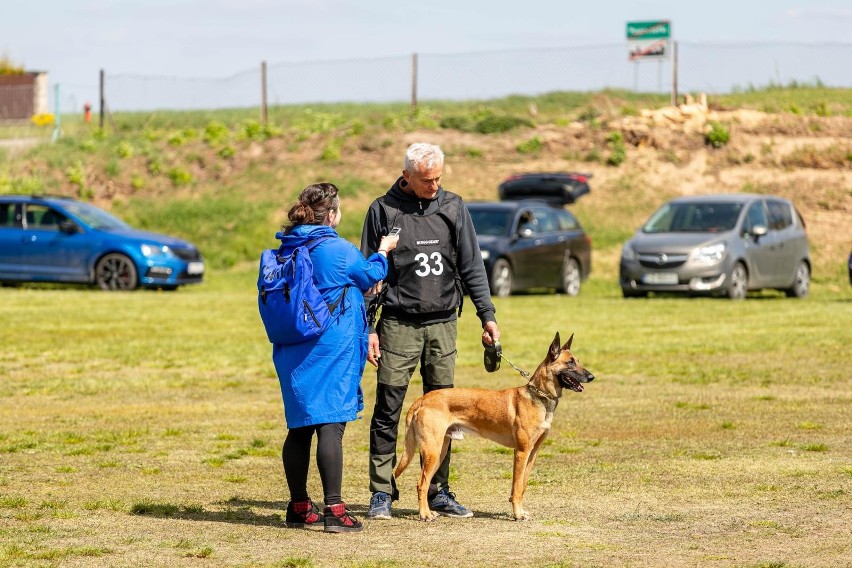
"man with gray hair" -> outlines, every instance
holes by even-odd
[[[494,315],[487,276],[470,215],[461,197],[441,187],[444,155],[439,146],[416,142],[407,148],[402,175],[383,196],[375,200],[368,209],[362,234],[361,249],[366,256],[376,251],[383,236],[398,229],[400,242],[390,256],[386,285],[374,299],[371,309],[368,361],[377,367],[377,393],[370,429],[370,490],[372,495],[367,518],[391,519],[391,501],[398,499],[398,492],[392,473],[395,466],[398,429],[403,403],[411,377],[419,363],[424,392],[454,387],[454,369],[456,357],[457,316],[461,314],[464,294],[468,294],[483,327],[482,340],[485,345],[492,345],[499,340],[500,334]],[[450,450],[430,483],[429,492],[430,508],[441,515],[470,518],[474,514],[456,500],[448,485]],[[382,315],[377,326],[373,320],[379,304]]]

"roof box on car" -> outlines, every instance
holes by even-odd
[[[526,199],[540,199],[559,206],[573,203],[582,196],[590,192],[588,181],[592,174],[572,172],[562,172],[560,173],[527,173],[514,175],[508,178],[499,185],[499,196],[501,200],[512,201]]]

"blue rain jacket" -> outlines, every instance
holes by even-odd
[[[333,321],[323,334],[314,340],[294,345],[273,344],[273,361],[282,391],[287,427],[294,428],[317,424],[352,421],[364,407],[363,396],[360,383],[366,362],[368,343],[366,312],[362,293],[387,275],[387,258],[377,253],[366,259],[355,245],[340,237],[333,228],[322,225],[301,225],[294,228],[289,234],[277,233],[277,237],[285,247],[284,255],[315,238],[327,236],[336,237],[321,242],[311,251],[314,279],[318,289],[328,303],[333,303],[339,298],[346,285],[350,286],[342,303],[335,311]]]

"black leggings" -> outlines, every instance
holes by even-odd
[[[343,453],[342,440],[346,422],[312,425],[289,430],[282,449],[282,458],[285,475],[292,501],[303,501],[308,499],[307,482],[313,433],[317,433],[317,451],[316,460],[323,489],[325,506],[342,503],[341,493],[343,472]]]

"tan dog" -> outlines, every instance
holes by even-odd
[[[478,435],[515,450],[511,500],[515,520],[526,520],[530,516],[522,507],[522,500],[538,451],[549,432],[555,409],[565,387],[579,393],[583,391],[582,384],[594,380],[594,375],[582,367],[570,351],[573,335],[560,349],[560,337],[557,333],[543,362],[539,365],[526,385],[498,391],[473,388],[452,388],[432,391],[415,401],[407,413],[405,449],[393,475],[398,479],[409,464],[418,445],[421,457],[421,475],[417,485],[420,519],[426,521],[433,520],[437,515],[429,510],[428,499],[429,483],[447,452],[450,432],[458,430]]]

